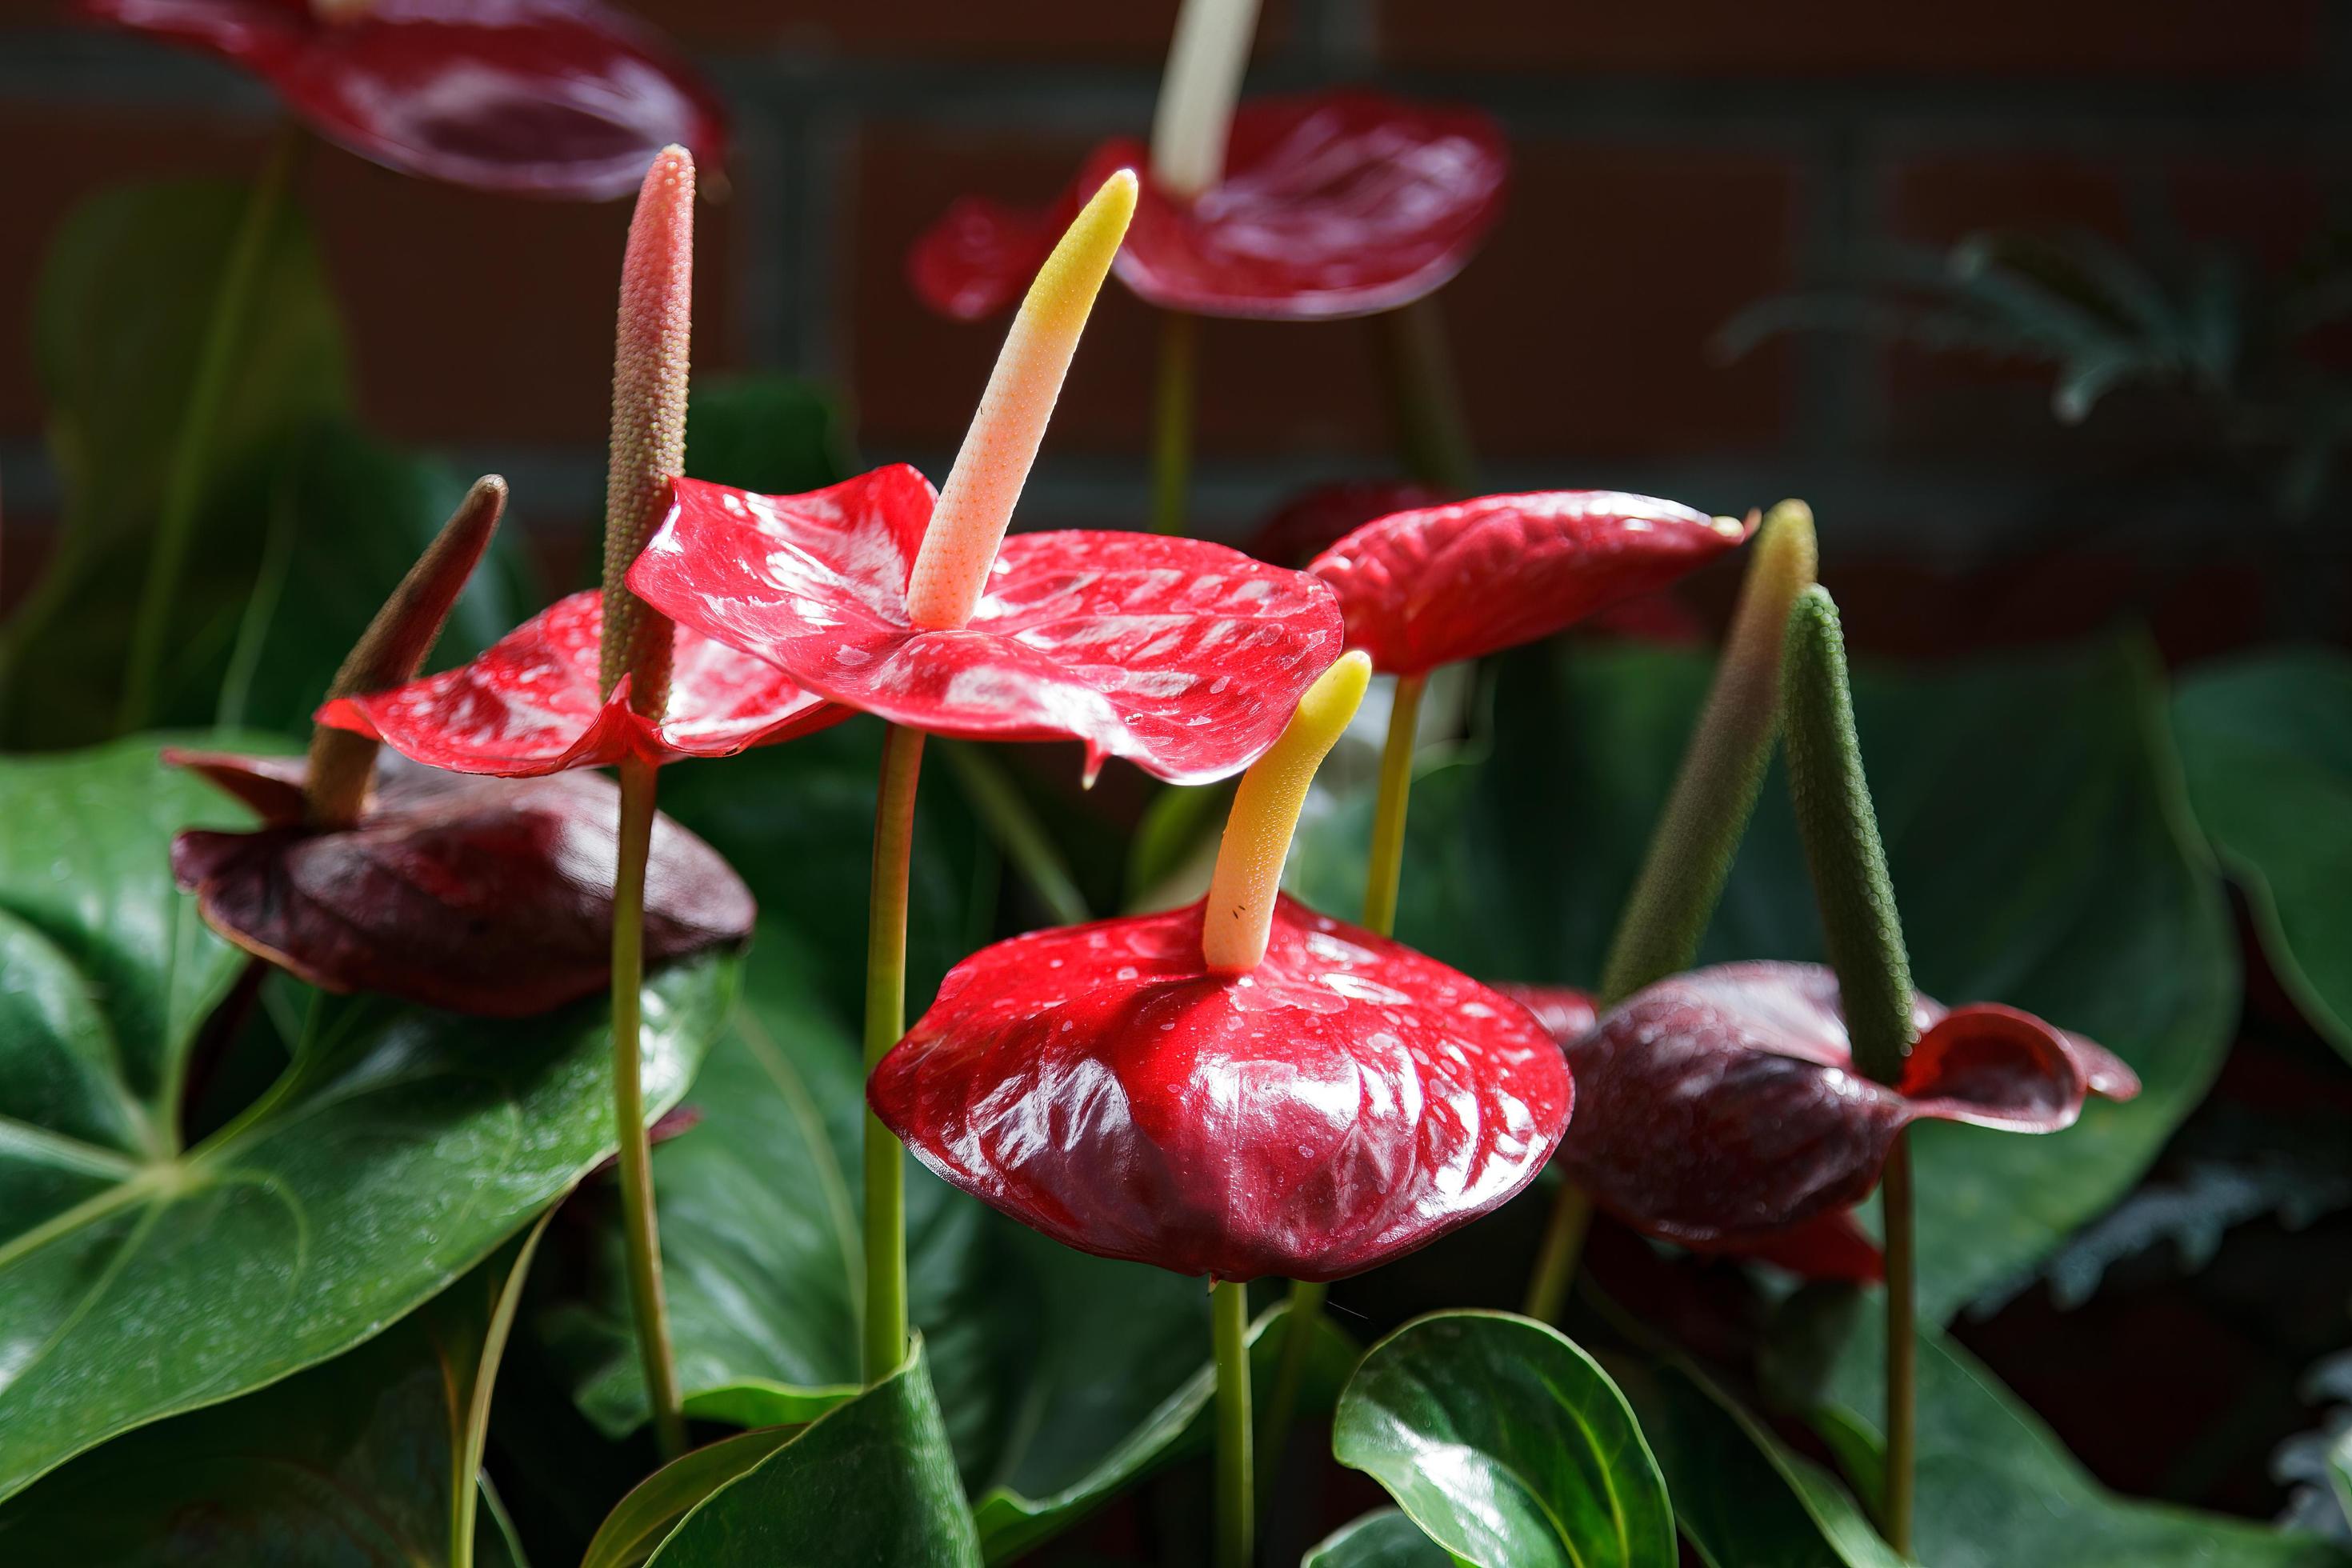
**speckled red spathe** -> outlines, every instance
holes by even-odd
[[[372,0],[350,17],[323,19],[306,0],[76,0],[82,16],[194,47],[253,72],[269,83],[289,110],[325,137],[394,170],[478,189],[601,201],[628,195],[661,146],[683,143],[706,168],[715,168],[725,152],[725,117],[710,89],[636,18],[591,0]]]
[[[608,697],[599,698],[600,598],[592,589],[568,596],[515,629],[467,665],[383,692],[331,700],[318,711],[318,721],[377,738],[415,761],[457,772],[522,777],[614,763],[631,754],[659,764],[684,757],[721,756],[814,731],[850,716],[794,685],[772,666],[682,629],[677,633],[667,710],[660,723],[650,722],[629,709],[625,681]]]
[[[1660,589],[1744,542],[1750,531],[1672,501],[1612,491],[1558,491],[1490,496],[1383,517],[1359,528],[1318,556],[1307,569],[1332,585],[1343,607],[1349,647],[1366,649],[1381,673],[1413,675],[1551,636],[1599,611]]]
[[[879,1118],[935,1173],[1033,1227],[1077,1249],[1219,1279],[1337,1279],[1378,1266],[1496,1207],[1535,1177],[1568,1121],[1573,1090],[1559,1052],[1527,1012],[1485,986],[1412,950],[1280,899],[1265,962],[1246,976],[1210,976],[1202,965],[1202,907],[1033,933],[987,948],[951,970],[935,1003],[872,1074],[867,1100]]]
[[[1115,268],[1135,294],[1160,308],[1203,315],[1271,319],[1329,319],[1391,310],[1433,292],[1465,265],[1499,215],[1507,184],[1507,149],[1497,127],[1479,111],[1349,90],[1259,99],[1239,106],[1231,127],[1224,179],[1195,198],[1173,197],[1146,176],[1135,218]],[[1069,192],[1042,211],[1026,211],[979,197],[961,200],[915,244],[908,261],[910,284],[930,308],[961,320],[980,320],[1016,302],[1076,206]],[[1150,169],[1149,150],[1129,139],[1108,142],[1088,160],[1070,191],[1091,191],[1116,168]]]
[[[609,779],[586,772],[532,781],[466,777],[384,758],[358,820],[349,827],[320,828],[304,823],[305,760],[167,751],[164,760],[196,773],[251,806],[264,820],[253,831],[183,830],[173,842],[173,871],[211,927],[244,949],[328,990],[375,992],[480,1016],[526,1016],[602,991],[608,985],[619,792]],[[644,945],[654,963],[748,938],[755,911],[751,892],[715,850],[667,817],[656,816],[647,862]]]
[[[1056,531],[1006,538],[971,620],[961,629],[917,629],[906,613],[906,587],[937,497],[922,475],[900,464],[801,497],[766,497],[692,480],[678,480],[669,518],[628,575],[630,589],[680,626],[771,662],[793,681],[835,702],[929,733],[991,741],[1078,739],[1087,749],[1089,771],[1115,754],[1173,783],[1202,783],[1242,769],[1277,738],[1302,691],[1342,653],[1339,606],[1321,583],[1204,542],[1133,533]]]
[[[1758,963],[1724,965],[1671,977],[1633,995],[1563,1047],[1579,1088],[1580,1118],[1559,1152],[1562,1169],[1608,1211],[1645,1232],[1705,1249],[1755,1249],[1790,1227],[1850,1208],[1874,1188],[1895,1135],[1916,1119],[1953,1121],[2019,1132],[2055,1132],[2074,1124],[2087,1095],[2129,1100],[2140,1088],[2132,1069],[2105,1049],[2013,1008],[1984,1003],[1949,1010],[1922,995],[1914,1007],[1917,1037],[1899,1085],[1881,1086],[1853,1072],[1833,973],[1821,965]]]

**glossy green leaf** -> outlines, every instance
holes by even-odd
[[[792,1441],[690,1511],[650,1559],[659,1568],[978,1568],[982,1560],[919,1341],[908,1361],[891,1376],[824,1415]]]
[[[722,1487],[738,1479],[801,1434],[803,1426],[760,1428],[703,1446],[664,1467],[630,1491],[600,1527],[583,1561],[580,1568],[634,1568],[646,1560],[686,1514]]]
[[[61,535],[46,571],[0,637],[0,740],[11,746],[82,744],[108,734],[125,668],[125,650],[164,485],[220,276],[247,203],[243,186],[209,182],[123,186],[90,197],[61,224],[45,262],[34,306],[34,352],[47,402],[48,443],[67,497]],[[242,606],[257,577],[278,476],[293,443],[321,420],[341,416],[350,402],[342,333],[307,226],[284,213],[263,250],[253,322],[215,426],[206,491],[173,613],[161,711],[172,721],[208,721]]]
[[[1770,1430],[1706,1376],[1685,1363],[1610,1357],[1607,1367],[1636,1413],[1670,1488],[1677,1526],[1709,1568],[1899,1568],[1906,1560],[1886,1546],[1851,1492],[1825,1469],[1788,1448]]]
[[[2265,954],[2306,1018],[2347,1057],[2352,1057],[2352,903],[2344,893],[2352,883],[2352,660],[2339,651],[2315,647],[2252,656],[2202,668],[2181,681],[2174,704],[2174,721],[2192,807],[2221,857],[2248,893]]]
[[[1497,1312],[1438,1313],[1412,1321],[1370,1350],[1341,1395],[1333,1424],[1333,1452],[1342,1464],[1371,1473],[1433,1541],[1477,1568],[1675,1568],[1678,1560],[1665,1485],[1630,1406],[1597,1363],[1563,1335],[1532,1320]]]
[[[814,490],[849,477],[856,468],[847,421],[835,395],[821,384],[803,377],[771,374],[696,379],[690,392],[687,437],[687,470],[692,477],[763,494],[796,494]]]
[[[1309,1550],[1301,1561],[1300,1568],[1452,1568],[1459,1560],[1431,1541],[1412,1520],[1397,1510],[1381,1510],[1364,1516],[1341,1528]]]
[[[453,1544],[470,1529],[478,1568],[521,1562],[491,1506],[459,1506],[458,1477],[475,1498],[480,1419],[541,1223],[385,1331],[344,1355],[226,1404],[153,1425],[76,1459],[0,1508],[0,1561],[26,1563],[106,1563],[111,1568],[207,1568],[213,1564],[324,1564],[398,1563],[418,1568],[462,1562]]]
[[[2077,1226],[2128,1191],[2217,1071],[2235,1016],[2236,952],[2218,885],[2179,795],[2157,674],[2136,645],[2115,644],[1913,673],[1864,665],[1857,673],[1856,716],[1918,985],[1947,1003],[2002,1000],[2097,1039],[2131,1062],[2147,1087],[2129,1105],[2094,1102],[2068,1132],[2033,1138],[1938,1123],[1916,1129],[1923,1313],[1940,1321],[1963,1304],[2021,1278]],[[1485,978],[1591,984],[1710,673],[1704,658],[1654,649],[1557,643],[1503,659],[1480,742],[1423,773],[1412,798],[1398,936]],[[1776,765],[1701,957],[1820,959],[1817,920],[1781,773]],[[1294,884],[1318,908],[1355,908],[1370,802],[1360,798],[1308,825],[1293,857]]]
[[[608,1034],[601,1004],[585,1004],[522,1023],[471,1020],[370,998],[320,999],[285,1078],[237,1121],[190,1150],[181,1147],[176,1111],[195,1026],[233,980],[239,960],[201,927],[191,902],[171,889],[165,855],[173,826],[235,816],[200,783],[162,768],[151,742],[130,742],[89,754],[0,764],[0,966],[6,973],[7,1049],[0,1055],[0,1497],[106,1437],[166,1415],[227,1399],[349,1349],[471,1268],[609,1150]],[[647,1100],[673,1103],[727,1008],[736,962],[716,955],[659,973],[646,988]]]
[[[1947,1568],[2348,1568],[2352,1552],[2326,1542],[2236,1518],[2119,1497],[2099,1486],[2032,1412],[1958,1345],[1932,1330],[1920,1335],[1915,1550],[1919,1562]],[[1858,1313],[1830,1386],[1828,1415],[1843,1433],[1876,1444],[1883,1405],[1884,1313],[1874,1310]]]

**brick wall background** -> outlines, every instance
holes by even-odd
[[[2126,241],[2230,245],[2263,267],[2290,267],[2341,214],[2352,14],[2319,0],[1983,0],[1964,8],[1833,0],[1269,0],[1252,89],[1360,80],[1485,105],[1513,137],[1517,182],[1500,231],[1443,299],[1490,485],[1601,484],[1654,490],[1727,511],[1794,493],[1814,500],[1830,549],[1944,574],[2066,545],[2074,575],[2011,586],[1998,613],[2029,622],[2161,560],[2224,558],[2263,568],[2273,537],[2250,489],[2175,473],[2180,434],[2126,399],[2064,432],[2049,416],[2044,377],[1841,338],[1787,339],[1727,365],[1709,347],[1727,317],[1760,295],[1854,277],[1892,242],[1948,243],[1987,225],[2081,226]],[[908,458],[941,474],[1002,330],[953,326],[922,313],[901,279],[905,245],[956,193],[1044,197],[1097,137],[1147,126],[1173,0],[674,0],[643,8],[703,63],[735,109],[739,141],[729,200],[706,211],[698,271],[698,369],[782,367],[833,378],[850,392],[867,458]],[[322,148],[303,177],[352,327],[368,419],[381,431],[514,479],[519,518],[551,541],[585,534],[599,501],[612,300],[625,211],[488,199],[401,178]],[[47,232],[79,195],[121,176],[250,169],[273,122],[268,96],[229,71],[136,39],[66,28],[36,0],[0,0],[0,450],[13,533],[35,529],[54,502],[26,353],[26,302]],[[1235,533],[1299,483],[1392,468],[1370,329],[1213,322],[1203,334],[1202,531]],[[1076,369],[1024,521],[1124,525],[1143,518],[1151,321],[1115,289]],[[2231,640],[2229,604],[2189,585],[2189,640]],[[1880,630],[1897,645],[1942,636],[1903,610]],[[1966,597],[1945,606],[1953,624],[1989,613]]]

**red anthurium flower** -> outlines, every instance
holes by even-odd
[[[1877,1247],[1855,1223],[1849,1209],[1837,1209],[1776,1229],[1717,1241],[1680,1241],[1689,1251],[1745,1257],[1775,1265],[1807,1279],[1874,1282],[1884,1278],[1884,1259]],[[1598,1023],[1598,1008],[1590,994],[1575,989],[1506,984],[1496,988],[1528,1008],[1555,1041],[1574,1058],[1573,1046]],[[1580,1133],[1572,1127],[1563,1143],[1573,1143]]]
[[[669,698],[665,717],[651,721],[632,709],[627,678],[608,696],[600,696],[600,594],[591,589],[567,596],[519,627],[466,666],[386,691],[331,700],[319,710],[319,721],[382,740],[401,753],[430,766],[467,773],[524,777],[609,764],[631,755],[652,763],[732,754],[752,745],[787,740],[838,722],[850,713],[794,685],[777,668],[681,628],[676,635]]]
[[[1355,316],[1390,310],[1430,294],[1462,269],[1499,215],[1507,182],[1507,149],[1497,127],[1477,110],[1411,102],[1359,90],[1268,98],[1243,105],[1232,117],[1223,179],[1189,196],[1147,174],[1134,223],[1117,263],[1118,276],[1137,296],[1164,309],[1202,315],[1291,320]],[[1043,212],[1025,212],[972,197],[959,202],[919,240],[908,257],[909,281],[930,308],[960,320],[982,320],[1019,300],[1075,204],[1067,195]],[[1150,167],[1142,144],[1122,138],[1104,144],[1087,163],[1074,188],[1090,192],[1112,169]]]
[[[1284,739],[1243,779],[1210,895],[1188,909],[1028,934],[985,949],[950,971],[934,1004],[873,1073],[867,1099],[879,1119],[941,1177],[1072,1247],[1229,1281],[1270,1275],[1324,1281],[1368,1269],[1496,1207],[1534,1177],[1569,1118],[1572,1089],[1559,1052],[1523,1007],[1433,960],[1273,892],[1307,778],[1360,700],[1370,666],[1352,654],[1310,689]]]
[[[1853,1069],[1833,972],[1818,965],[1751,962],[1678,974],[1635,994],[1564,1047],[1586,1115],[1559,1151],[1564,1171],[1608,1211],[1645,1232],[1702,1249],[1788,1244],[1790,1229],[1851,1208],[1873,1189],[1896,1134],[1916,1119],[1952,1121],[2018,1132],[2056,1132],[2075,1121],[2087,1094],[2129,1100],[2140,1088],[2132,1069],[2102,1047],[2013,1008],[1984,1003],[1949,1010],[1922,995],[1914,1007],[1918,1036],[1897,1086],[1877,1085]]]
[[[386,759],[353,826],[320,828],[306,819],[304,760],[167,751],[165,760],[200,773],[256,809],[265,825],[251,832],[184,830],[173,844],[173,874],[213,928],[236,945],[330,992],[379,992],[439,1007],[488,1016],[525,1016],[604,990],[609,974],[618,790],[603,776],[583,773],[528,782],[469,778]],[[755,910],[750,890],[712,848],[667,818],[656,819],[647,877],[645,944],[649,957],[664,961],[748,937]]]
[[[938,498],[915,469],[895,465],[804,497],[767,497],[683,479],[668,519],[629,575],[630,589],[681,625],[768,660],[790,680],[835,702],[930,733],[983,740],[1080,740],[1090,776],[1108,754],[1124,757],[1160,777],[1187,784],[1230,774],[1272,744],[1299,694],[1342,650],[1339,608],[1320,583],[1208,542],[1141,534],[1076,531],[1022,534],[1004,540],[968,623],[930,628],[911,620],[908,589]]]
[[[660,147],[677,142],[712,164],[724,153],[725,117],[709,89],[638,21],[593,0],[77,0],[87,16],[195,47],[262,77],[294,114],[327,139],[393,170],[476,188],[542,196],[604,201],[633,191]]]
[[[1746,541],[1755,523],[1714,517],[1671,501],[1610,491],[1560,491],[1491,496],[1391,515],[1365,524],[1325,551],[1307,568],[1338,592],[1347,622],[1349,646],[1368,651],[1381,672],[1410,676],[1548,637],[1602,609],[1660,589]]]

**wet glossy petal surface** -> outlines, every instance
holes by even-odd
[[[959,630],[917,630],[906,617],[906,586],[934,497],[927,480],[899,465],[803,497],[767,497],[681,479],[670,517],[630,574],[631,589],[681,624],[771,662],[801,685],[842,704],[932,733],[982,740],[1080,740],[1093,766],[1112,754],[1176,783],[1208,781],[1243,768],[1277,737],[1301,693],[1342,651],[1338,604],[1318,581],[1204,542],[1129,533],[1058,531],[1007,538],[971,623]]]
[[[1382,673],[1412,674],[1547,637],[1605,608],[1659,590],[1745,542],[1748,527],[1666,500],[1611,491],[1560,491],[1493,496],[1384,517],[1356,531],[1319,555],[1307,568],[1337,591],[1346,617],[1349,647],[1367,649]]]
[[[1200,963],[1201,907],[1034,933],[987,948],[950,972],[937,1001],[869,1079],[869,1103],[916,1154],[942,1177],[1048,1236],[1082,1250],[1222,1279],[1337,1279],[1377,1266],[1496,1207],[1535,1176],[1570,1115],[1570,1085],[1559,1051],[1526,1012],[1484,986],[1412,951],[1318,915],[1282,899],[1265,962],[1246,977],[1209,977]]]
[[[1286,320],[1344,317],[1393,309],[1437,289],[1466,264],[1499,215],[1507,184],[1507,149],[1497,126],[1477,110],[1347,91],[1259,99],[1241,105],[1233,122],[1224,180],[1190,201],[1154,188],[1147,148],[1125,138],[1097,148],[1069,191],[1046,208],[1022,209],[977,196],[957,201],[908,254],[908,280],[932,310],[962,320],[980,320],[1016,302],[1076,206],[1074,192],[1089,192],[1122,166],[1146,175],[1140,203],[1117,264],[1118,276],[1139,296],[1161,308],[1205,315]]]
[[[184,831],[173,841],[173,873],[216,931],[241,947],[326,990],[378,992],[461,1012],[491,1016],[526,1016],[604,990],[608,981],[619,791],[608,779],[588,773],[523,781],[460,776],[387,758],[357,826],[321,832],[300,826],[300,799],[280,793],[303,772],[299,760],[166,753],[248,803],[276,803],[254,832]],[[646,935],[648,960],[660,962],[748,937],[755,910],[750,891],[715,850],[666,817],[656,817],[648,866]]]
[[[1941,1119],[2021,1132],[2054,1132],[2074,1123],[2089,1091],[2121,1100],[2137,1092],[2137,1079],[2110,1054],[2028,1015],[1992,1004],[1948,1010],[1923,995],[1914,1008],[1920,1035],[1897,1089],[1876,1084],[1853,1072],[1833,973],[1818,965],[1747,963],[1677,975],[1637,994],[1564,1047],[1578,1083],[1580,1115],[1559,1152],[1564,1169],[1610,1211],[1643,1231],[1699,1247],[1759,1243],[1766,1235],[1855,1205],[1874,1186],[1895,1134],[1915,1119]]]
[[[721,756],[813,731],[850,716],[793,684],[772,665],[678,629],[667,717],[656,727],[628,710],[625,687],[604,701],[597,699],[600,596],[592,589],[568,596],[510,633],[469,664],[382,693],[330,701],[318,711],[319,721],[378,738],[415,762],[462,773],[527,776],[611,764],[634,752],[657,763],[687,757]]]
[[[616,198],[633,191],[656,152],[672,142],[687,146],[706,167],[716,167],[725,149],[725,119],[711,91],[640,22],[593,0],[373,0],[345,20],[323,21],[304,0],[79,0],[84,16],[199,48],[264,77],[295,113],[327,138],[394,170],[486,190],[592,200]]]

